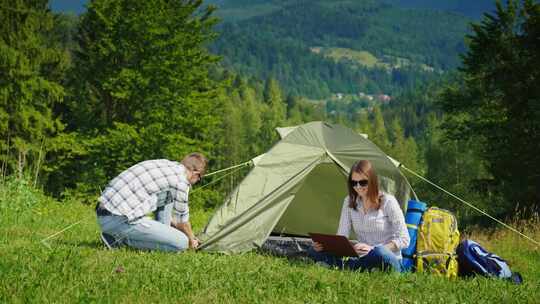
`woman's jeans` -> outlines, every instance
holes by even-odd
[[[341,258],[325,252],[318,252],[311,248],[308,252],[310,258],[317,262],[323,263],[328,265],[342,269],[357,270],[372,270],[376,269],[386,271],[392,271],[401,272],[403,271],[402,260],[389,250],[383,246],[376,246],[368,254],[362,257],[355,257]]]
[[[109,234],[115,238],[115,244],[110,244],[114,247],[124,244],[130,247],[140,249],[170,251],[181,251],[186,250],[189,246],[188,238],[183,232],[170,226],[171,218],[172,204],[168,204],[160,207],[156,210],[156,220],[145,217],[129,222],[127,217],[114,215],[97,216],[97,219],[103,233]]]

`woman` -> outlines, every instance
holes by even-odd
[[[366,160],[360,160],[352,166],[348,179],[348,186],[349,194],[344,200],[337,234],[342,235],[348,238],[352,228],[359,241],[353,245],[359,256],[344,260],[338,257],[325,253],[322,244],[315,242],[309,253],[310,257],[321,264],[354,270],[370,270],[374,269],[402,271],[401,256],[401,249],[408,247],[410,241],[403,214],[395,197],[379,191],[379,185],[376,173],[371,163]]]

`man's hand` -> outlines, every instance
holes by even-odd
[[[196,249],[199,245],[200,241],[195,237],[192,230],[191,225],[188,221],[184,223],[175,223],[174,226],[176,228],[183,232],[187,237],[188,239],[189,248],[191,248]]]
[[[366,254],[373,249],[373,246],[367,245],[369,244],[362,243],[358,243],[353,246],[356,252],[360,255],[364,255]]]
[[[195,249],[199,246],[200,242],[197,238],[191,238],[193,239],[189,239],[189,247],[193,249]]]

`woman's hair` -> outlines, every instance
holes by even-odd
[[[208,161],[204,155],[200,153],[194,152],[184,157],[184,158],[181,162],[186,168],[187,169],[191,171],[199,171],[201,175],[202,176],[203,176],[206,170],[207,165]]]
[[[376,204],[376,208],[379,209],[381,205],[379,198],[379,187],[378,178],[376,173],[370,161],[366,160],[360,160],[355,163],[352,167],[349,174],[348,179],[349,203],[349,207],[353,209],[357,209],[357,202],[356,202],[358,195],[353,187],[352,182],[352,176],[353,172],[365,175],[368,179],[367,199],[371,202]]]

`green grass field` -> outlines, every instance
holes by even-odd
[[[367,51],[360,51],[346,48],[330,47],[312,47],[311,52],[325,56],[332,59],[336,62],[343,61],[347,61],[359,66],[370,68],[383,68],[389,70],[409,66],[413,64],[409,59],[387,55],[384,56],[380,59]],[[435,72],[434,68],[422,63],[417,63],[424,71]]]
[[[126,249],[107,251],[98,240],[98,229],[92,207],[76,202],[58,203],[26,188],[11,185],[9,190],[0,183],[0,303],[188,303],[540,303],[540,251],[533,245],[507,232],[474,233],[473,237],[501,256],[511,261],[514,269],[522,273],[525,283],[519,287],[503,281],[480,278],[450,281],[444,278],[419,274],[359,273],[326,269],[309,263],[251,253],[231,256],[192,251],[180,254],[145,252]],[[195,230],[201,230],[209,214],[195,211],[191,214]],[[79,223],[43,244],[41,240],[74,223]],[[528,224],[527,231],[539,239],[538,223]]]
[[[386,67],[386,65],[382,63],[373,55],[369,52],[365,51],[358,51],[350,49],[344,48],[325,48],[324,55],[327,57],[331,58],[335,61],[348,60],[355,62],[360,65],[372,68],[378,65],[382,67]]]

